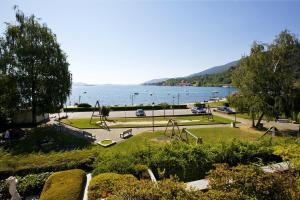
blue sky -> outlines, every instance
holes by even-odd
[[[106,84],[136,84],[155,78],[174,77],[183,76],[198,72],[213,66],[220,65],[239,59],[242,55],[247,54],[253,41],[271,42],[280,31],[287,29],[299,36],[300,30],[300,2],[260,1],[247,2],[229,1],[215,1],[211,2],[199,1],[160,1],[156,0],[150,1],[135,0],[129,1],[70,1],[56,0],[48,1],[28,0],[24,1],[2,0],[0,4],[0,30],[1,36],[6,28],[4,22],[14,22],[14,16],[13,5],[17,5],[26,14],[34,14],[54,32],[62,48],[67,53],[74,82],[80,82]]]

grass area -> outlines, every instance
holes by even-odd
[[[39,150],[34,147],[35,151],[28,151],[28,149],[21,153],[12,149],[6,149],[3,147],[0,148],[0,175],[8,175],[15,174],[24,175],[30,173],[35,173],[47,171],[56,171],[74,168],[91,169],[91,167],[94,162],[95,158],[99,158],[106,154],[114,153],[119,154],[127,154],[129,155],[133,152],[147,148],[155,148],[164,145],[170,141],[165,135],[163,131],[155,131],[154,133],[150,132],[145,132],[127,139],[108,148],[103,147],[99,145],[89,145],[76,150],[73,149],[67,150],[61,146],[62,151],[55,152],[56,148],[55,146],[51,146],[54,151],[48,152],[52,149],[44,152]],[[244,141],[255,141],[262,133],[254,131],[251,129],[241,129],[235,128],[223,127],[221,128],[211,128],[189,129],[189,131],[199,137],[202,137],[204,144],[216,145],[221,142],[228,143],[235,138]],[[44,132],[45,138],[48,134],[52,134],[48,132]],[[20,138],[20,146],[22,140]],[[25,143],[29,145],[31,143]],[[63,143],[67,145],[69,143]]]
[[[3,174],[15,174],[23,175],[29,173],[36,173],[46,171],[54,171],[78,167],[83,168],[88,168],[92,164],[94,157],[94,152],[90,150],[93,145],[89,141],[56,131],[57,130],[47,127],[26,130],[27,134],[24,137],[6,142],[0,148],[0,176]]]
[[[214,102],[210,102],[205,104],[208,105],[211,107],[223,106],[225,102],[226,103],[229,103],[226,101],[216,101]]]
[[[71,200],[81,200],[83,195],[84,187],[86,179],[86,175],[84,171],[77,169],[73,169],[75,170],[70,170],[59,172],[57,172],[51,175],[46,182],[40,197],[41,200],[52,200],[56,199]]]
[[[112,144],[112,140],[108,139],[104,140],[102,140],[101,143],[105,145],[107,145]]]
[[[203,125],[212,124],[219,124],[221,123],[228,124],[232,122],[232,120],[217,116],[213,116],[213,120],[209,120],[207,116],[200,116],[195,115],[193,116],[188,116],[166,117],[155,117],[155,123],[154,121],[155,126],[164,126],[168,123],[166,122],[170,119],[174,119],[177,120],[179,125],[188,125],[205,124]],[[112,123],[108,126],[111,127],[134,127],[145,126],[152,127],[152,118],[150,117],[140,117],[138,118],[109,118],[108,121]],[[91,123],[89,118],[83,118],[81,119],[66,119],[62,120],[63,123],[80,128],[100,128],[100,127],[96,122],[100,120],[96,119],[93,119]]]
[[[60,151],[77,149],[81,149],[86,147],[90,145],[90,142],[82,138],[74,137],[74,136],[62,133],[50,127],[46,127],[42,128],[37,128],[29,130],[26,130],[26,136],[20,139],[12,140],[4,144],[4,148],[10,152],[14,154],[25,154],[33,152],[42,152],[46,153],[52,151]]]
[[[215,145],[222,142],[228,143],[235,139],[246,141],[254,141],[260,137],[264,133],[248,129],[250,130],[235,128],[225,127],[219,128],[206,128],[192,129],[188,129],[191,133],[203,139],[203,143],[206,144]],[[164,134],[164,131],[155,131],[154,133],[148,132],[142,133],[130,138],[123,141],[109,148],[106,152],[111,153],[130,153],[146,147],[151,143],[151,147],[162,145],[170,141]]]

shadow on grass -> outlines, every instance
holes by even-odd
[[[36,152],[40,152],[45,153],[59,151],[68,151],[78,149],[82,149],[87,147],[91,145],[91,142],[86,139],[73,136],[63,132],[57,130],[50,126],[45,127],[34,128],[26,130],[26,134],[22,137],[18,138],[8,141],[4,144],[4,148],[8,151],[13,154],[24,154]]]

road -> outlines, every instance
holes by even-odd
[[[135,112],[136,111],[112,111],[111,110],[109,118],[130,117],[136,117]],[[68,116],[70,119],[77,118],[90,118],[92,114],[92,112],[67,112]],[[190,109],[174,109],[174,115],[188,115],[192,114]],[[154,116],[164,116],[164,110],[154,110]],[[173,114],[173,110],[165,110],[165,115],[169,115],[172,116]],[[152,110],[145,110],[146,116],[152,116]],[[65,113],[64,113],[59,114],[64,117]],[[55,113],[54,115],[50,115],[53,116],[57,116]]]
[[[280,129],[280,130],[285,129],[295,130],[299,130],[299,124],[285,123],[281,123],[273,121],[269,121],[269,122],[263,120],[262,122],[264,126],[268,128],[274,126]],[[136,117],[135,115],[135,111],[112,111],[111,110],[109,118],[130,117]],[[68,116],[70,119],[81,118],[90,118],[92,114],[92,112],[70,112],[69,111]],[[174,109],[174,115],[190,115],[192,114],[190,109]],[[251,120],[247,119],[239,118],[237,116],[236,120],[242,124],[240,125],[244,125],[250,127],[252,124]],[[213,114],[214,115],[223,117],[229,119],[234,120],[235,116],[234,115],[230,115],[218,112],[212,112]],[[154,110],[154,116],[164,116],[164,110]],[[173,110],[171,109],[169,110],[165,110],[165,115],[168,116],[173,116]],[[152,110],[145,110],[146,116],[152,116]],[[66,114],[64,113],[60,113],[60,116],[64,116]],[[49,117],[53,117],[56,116],[57,118],[57,115],[52,115]]]

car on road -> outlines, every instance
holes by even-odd
[[[136,115],[137,117],[141,116],[145,116],[145,111],[142,109],[137,109],[136,111]]]
[[[234,114],[235,113],[230,107],[224,106],[218,106],[217,109],[213,110],[215,111],[222,112],[229,114]]]
[[[206,114],[206,109],[203,107],[193,107],[191,110],[192,113],[195,114]]]

